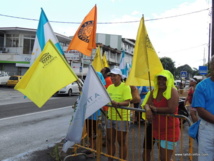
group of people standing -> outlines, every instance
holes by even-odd
[[[152,91],[145,91],[143,98],[141,98],[145,100],[139,104],[145,109],[146,119],[148,123],[147,130],[147,138],[144,139],[144,146],[143,161],[150,160],[150,156],[151,148],[154,143],[157,143],[159,148],[159,156],[161,161],[172,161],[172,155],[180,137],[180,123],[178,118],[167,115],[160,115],[163,114],[178,114],[179,96],[178,92],[174,84],[174,78],[171,72],[167,70],[164,70],[159,73],[157,73],[154,79],[154,87]],[[121,70],[117,68],[110,69],[105,67],[100,71],[105,78],[107,91],[112,100],[110,106],[102,107],[105,109],[107,116],[106,128],[107,146],[107,151],[109,155],[114,156],[116,152],[116,141],[119,146],[119,157],[125,160],[127,157],[127,135],[129,130],[130,116],[130,111],[119,107],[124,106],[129,107],[132,100],[132,95],[130,86],[125,84]],[[199,131],[199,136],[198,138],[199,142],[198,146],[199,150],[199,161],[214,161],[214,86],[214,57],[212,57],[210,73],[210,77],[202,81],[198,85],[196,80],[192,79],[190,83],[191,87],[187,98],[185,104],[188,100],[192,107],[190,111],[191,111],[192,120],[197,121],[199,117],[195,117],[197,112],[201,120]],[[148,149],[147,153],[145,153],[145,149]],[[108,160],[113,161],[110,157]],[[147,92],[147,95],[145,99],[144,98]],[[202,154],[208,154],[205,156]]]
[[[178,108],[178,100],[179,98],[178,93],[174,85],[174,79],[172,74],[168,70],[164,70],[155,76],[155,82],[154,90],[150,92],[150,94],[144,107],[146,111],[147,120],[153,124],[153,128],[151,136],[146,137],[153,137],[156,142],[160,144],[160,156],[162,161],[170,160],[174,149],[180,136],[179,119],[171,117],[167,118],[163,116],[156,115],[156,113],[168,113],[177,114]],[[107,147],[107,151],[110,155],[114,156],[116,152],[116,141],[119,146],[119,154],[121,159],[126,159],[127,155],[127,134],[129,130],[130,116],[130,111],[125,109],[117,108],[123,106],[129,107],[133,98],[132,97],[131,87],[127,85],[123,81],[123,76],[121,70],[118,68],[114,68],[108,73],[108,77],[110,77],[112,84],[108,86],[107,91],[112,100],[109,108],[108,106],[108,117],[106,127]],[[140,87],[145,90],[139,89],[139,91],[142,91],[142,99],[144,99],[145,95],[148,91],[144,87]],[[168,130],[167,135],[165,130],[167,126]],[[109,161],[113,161],[113,159],[109,157]],[[104,73],[102,69],[101,73]]]

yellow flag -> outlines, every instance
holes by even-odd
[[[100,72],[103,67],[104,69],[104,65],[101,57],[100,51],[100,47],[98,46],[96,50],[96,54],[92,63],[92,65],[94,68],[96,72]]]
[[[109,67],[108,61],[106,55],[106,53],[104,53],[103,58],[102,57],[104,67]]]
[[[129,75],[126,82],[127,85],[144,86],[149,86],[150,84],[148,80],[152,81],[151,82],[151,85],[153,85],[153,81],[155,74],[156,74],[163,70],[163,67],[161,62],[157,55],[153,46],[149,38],[144,22],[144,18],[142,16],[138,30],[135,46],[133,58],[132,67]],[[149,77],[150,74],[150,79]]]
[[[70,83],[71,83],[77,80],[77,77],[65,60],[56,48],[54,44],[49,40],[46,44],[43,51],[41,53],[32,65],[25,74],[21,80],[15,87],[15,89],[19,91],[29,98],[32,101],[39,107],[42,107],[51,96],[56,92]]]

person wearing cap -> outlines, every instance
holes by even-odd
[[[195,89],[195,88],[197,84],[197,79],[195,78],[190,78],[190,86],[187,97],[186,98],[184,103],[185,107],[188,102],[190,105],[190,110],[189,108],[190,112],[190,115],[192,119],[193,123],[197,121],[198,119],[197,112],[195,108],[191,108],[193,107],[191,105],[193,96]]]
[[[106,82],[106,83],[105,87],[108,88],[108,86],[112,84],[112,82],[110,76],[109,77],[110,72],[110,68],[106,67],[104,67],[101,71],[102,74]]]
[[[114,107],[109,107],[108,111],[107,130],[107,150],[108,154],[114,156],[116,152],[116,141],[118,142],[119,146],[119,152],[120,158],[125,160],[127,156],[127,135],[129,128],[130,115],[130,111],[128,110],[122,109],[118,107],[123,106],[129,106],[130,102],[132,98],[130,86],[126,85],[125,84],[125,83],[121,81],[122,79],[122,73],[120,69],[118,68],[113,68],[110,73],[110,76],[113,84],[108,87],[107,90],[111,98],[111,105]],[[113,161],[113,159],[109,157],[108,161]]]
[[[213,161],[214,159],[214,108],[214,54],[211,59],[210,68],[210,77],[207,78],[198,83],[195,89],[192,102],[192,107],[196,108],[199,116],[201,120],[199,125],[198,134],[198,154],[200,154],[198,157],[198,161]]]
[[[154,88],[151,92],[148,99],[146,105],[145,103],[144,107],[146,111],[146,117],[148,121],[152,123],[152,135],[154,139],[155,137],[155,142],[159,143],[160,151],[160,160],[163,161],[170,161],[176,145],[179,140],[180,136],[180,126],[179,118],[171,117],[173,116],[159,115],[160,114],[177,114],[178,112],[178,108],[179,96],[176,88],[174,85],[174,78],[170,71],[166,70],[164,70],[156,75],[155,74],[154,83]]]

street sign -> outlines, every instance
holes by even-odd
[[[208,67],[206,66],[199,66],[199,74],[204,75],[206,75],[208,72]]]
[[[180,73],[180,77],[183,78],[187,78],[187,71],[181,71]]]

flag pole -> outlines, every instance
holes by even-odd
[[[148,69],[148,76],[149,80],[150,92],[152,90],[151,87],[151,77],[150,72],[149,61],[148,54],[147,50],[145,50],[146,54],[145,52],[146,58],[147,61],[146,61]],[[143,36],[146,40],[146,37],[149,35],[145,35],[145,32],[143,33],[144,35]],[[143,13],[142,18],[144,18],[144,14]],[[144,28],[145,26],[145,21],[144,23]],[[147,39],[145,42],[146,44]],[[146,45],[145,46],[146,48]]]
[[[81,67],[80,65],[81,71],[80,69],[81,74],[81,78],[83,81],[83,54],[81,54]]]
[[[212,16],[211,19],[212,17],[211,22],[211,56],[213,56],[214,54],[214,10],[212,9],[212,13],[211,16]],[[212,0],[212,7],[213,9],[214,4],[214,0]]]

